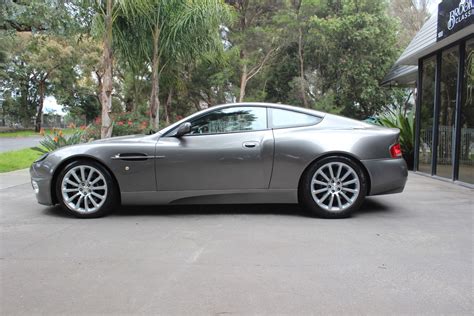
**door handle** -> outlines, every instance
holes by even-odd
[[[246,141],[248,142],[244,142],[243,145],[244,148],[254,148],[258,146],[258,142],[254,141]]]

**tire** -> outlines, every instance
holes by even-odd
[[[348,158],[341,156],[332,156],[321,159],[312,164],[303,175],[300,182],[299,193],[299,198],[300,202],[310,215],[325,218],[343,218],[350,217],[353,212],[359,209],[365,198],[368,186],[367,177],[359,164]]]
[[[59,203],[64,210],[70,214],[79,218],[94,218],[103,216],[107,214],[116,206],[118,199],[117,187],[113,178],[107,169],[100,164],[93,161],[85,160],[77,160],[67,165],[60,173],[55,184],[56,195]]]

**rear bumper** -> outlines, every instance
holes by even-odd
[[[408,171],[406,163],[404,159],[400,158],[401,159],[391,159],[369,160],[363,160],[362,162],[366,168],[369,174],[371,182],[371,186],[369,195],[375,195],[399,193],[403,191],[408,175]]]

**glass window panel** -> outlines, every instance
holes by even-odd
[[[461,116],[460,120],[461,128],[460,151],[459,156],[459,180],[468,183],[474,184],[474,38],[466,43],[465,75],[465,83],[463,89],[463,99],[464,101],[461,108]]]
[[[435,92],[435,79],[436,61],[435,57],[423,60],[423,66],[421,94],[420,123],[419,155],[418,168],[417,170],[423,172],[431,174],[432,151],[433,139],[432,131],[433,127],[434,96]]]
[[[191,122],[191,134],[211,134],[224,133],[248,131],[263,130],[267,128],[266,108],[262,107],[234,107],[232,108],[227,108],[214,111],[206,115]]]
[[[459,47],[456,46],[442,52],[440,91],[440,103],[438,127],[437,167],[436,168],[436,174],[441,177],[452,178],[453,172],[453,159],[454,139],[455,129],[454,131],[455,121],[457,86],[459,55]]]
[[[315,125],[321,121],[321,118],[315,116],[297,112],[280,109],[271,109],[272,113],[272,126],[275,128],[296,127],[301,126]]]

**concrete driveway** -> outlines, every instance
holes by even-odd
[[[28,137],[1,137],[0,140],[0,152],[4,152],[9,151],[22,149],[32,147],[38,146],[39,145],[39,141],[43,139],[43,137],[35,136],[32,136]]]
[[[320,314],[470,314],[473,310],[473,190],[410,173],[406,191],[402,194],[369,198],[360,213],[347,220],[328,220],[305,217],[297,206],[279,205],[196,206],[182,207],[125,207],[110,216],[101,219],[81,220],[68,217],[59,209],[37,205],[30,184],[5,185],[1,192],[0,314],[183,314],[187,315],[278,314],[297,315]]]

